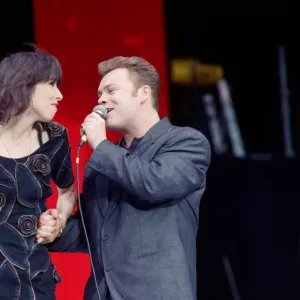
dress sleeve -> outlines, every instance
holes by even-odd
[[[66,128],[64,128],[63,132],[60,138],[62,139],[61,147],[57,151],[53,157],[51,161],[51,172],[52,178],[56,185],[60,188],[64,188],[68,187],[74,183],[74,176],[72,168],[71,155],[71,148],[69,143],[68,132]]]

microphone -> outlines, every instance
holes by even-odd
[[[98,105],[93,108],[93,112],[94,112],[100,116],[101,118],[105,119],[107,115],[107,110],[104,106],[100,105]],[[87,140],[87,136],[85,135],[84,134],[81,138],[79,145],[80,148]]]

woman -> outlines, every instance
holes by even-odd
[[[60,281],[60,277],[51,262],[48,250],[43,244],[53,241],[53,236],[58,237],[64,228],[67,220],[73,211],[75,200],[73,184],[74,179],[71,166],[70,149],[67,130],[60,124],[51,122],[63,97],[58,88],[62,78],[62,71],[59,63],[55,57],[35,49],[31,51],[15,53],[4,58],[0,64],[0,300],[48,300],[55,299],[55,286]],[[40,215],[47,210],[45,201],[53,193],[50,183],[51,177],[59,190],[56,210],[48,210],[50,214],[59,220],[53,230],[49,232],[49,238],[36,236]]]

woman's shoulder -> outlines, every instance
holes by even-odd
[[[66,131],[66,127],[65,127],[61,124],[60,123],[51,121],[52,122],[39,122],[38,125],[43,133],[44,132],[46,131],[49,135],[50,139],[53,138],[55,138],[63,136]]]

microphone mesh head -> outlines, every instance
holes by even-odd
[[[104,106],[100,105],[98,105],[94,107],[93,112],[97,113],[98,115],[104,119],[106,118],[107,114],[107,110]]]

